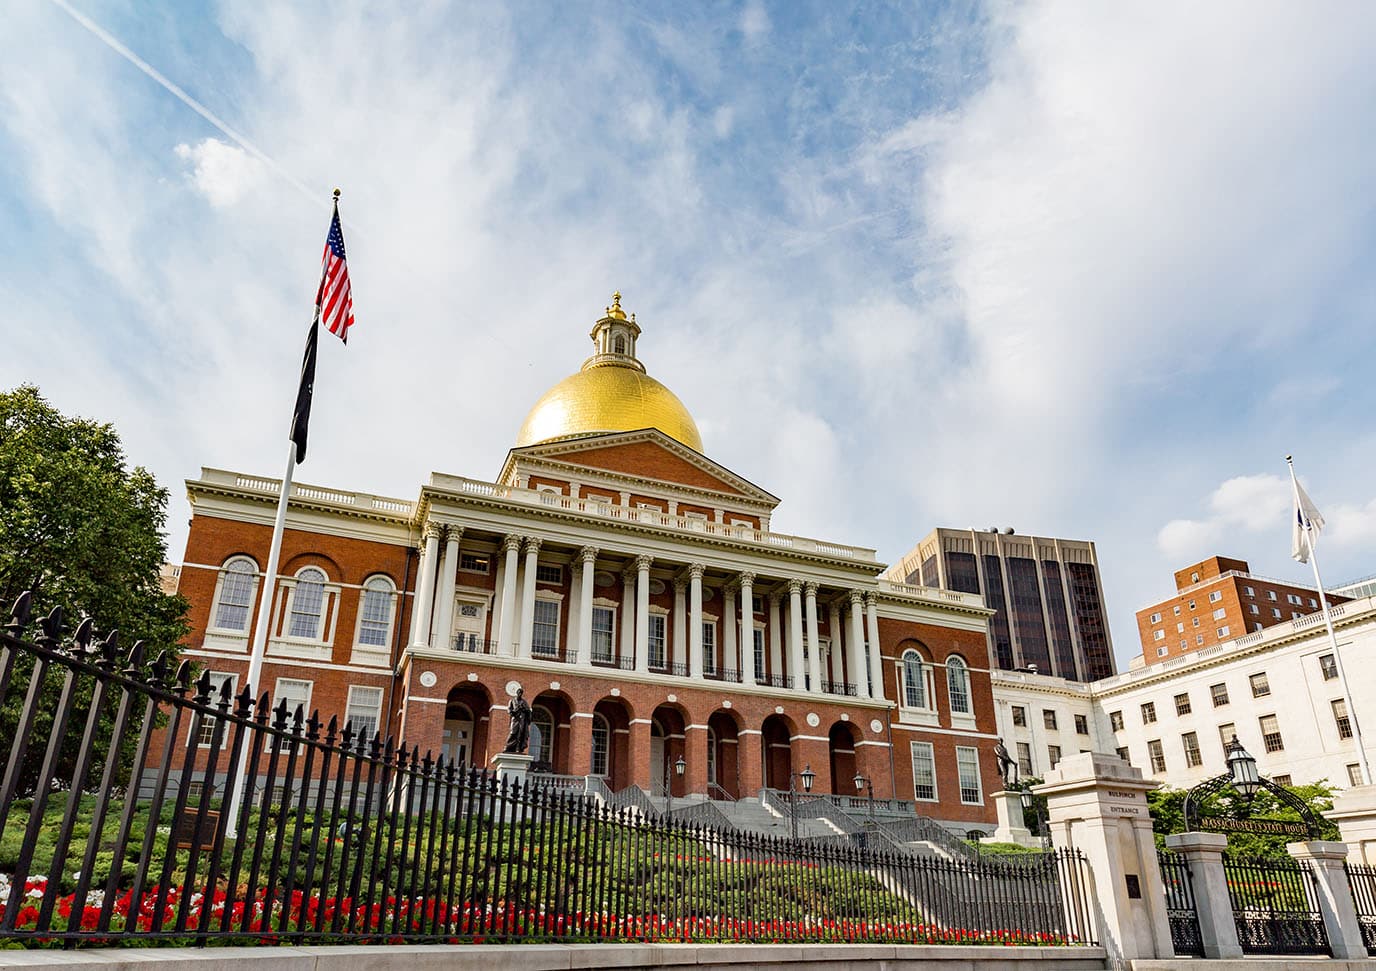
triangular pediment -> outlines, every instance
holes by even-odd
[[[544,443],[510,450],[499,481],[509,481],[517,465],[537,461],[543,466],[564,465],[683,488],[732,496],[772,508],[778,504],[778,498],[656,429],[644,429],[635,431],[611,433],[557,442]]]

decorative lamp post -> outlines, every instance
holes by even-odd
[[[666,763],[665,772],[666,806],[666,817],[672,813],[672,802],[673,796],[672,787],[672,782],[668,777],[668,771],[669,767]],[[672,765],[675,776],[681,779],[685,775],[686,763],[684,758],[681,754]]]
[[[863,792],[868,786],[868,799],[867,806],[869,819],[872,825],[874,822],[874,792],[872,780],[857,771],[853,779],[857,792]]]
[[[1251,799],[1262,785],[1261,779],[1255,758],[1251,756],[1234,736],[1229,743],[1226,752],[1226,757],[1233,787],[1247,799]]]
[[[1043,840],[1044,848],[1049,840],[1047,820],[1041,805],[1035,802],[1031,789],[1023,788],[1020,793],[1020,801],[1024,812],[1035,808],[1034,816],[1037,836]]]
[[[790,773],[789,803],[790,807],[790,825],[791,839],[796,841],[798,837],[797,832],[796,799],[796,780],[801,778],[804,792],[809,794],[815,780],[815,774],[808,763],[801,773]]]

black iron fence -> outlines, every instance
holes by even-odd
[[[43,621],[39,638],[24,640],[27,604],[22,600],[0,642],[0,704],[17,706],[20,726],[9,746],[0,787],[0,942],[81,944],[659,940],[1094,943],[1088,868],[1076,852],[1049,853],[1040,867],[935,860],[849,843],[818,845],[720,829],[602,802],[583,792],[505,780],[311,714],[246,690],[235,696],[183,662],[174,673],[160,657],[145,670],[140,645],[121,657],[112,636],[97,644],[86,622],[68,639],[57,612]],[[229,795],[247,778],[247,796],[231,818]]]
[[[1364,943],[1369,953],[1376,954],[1376,866],[1348,863],[1346,869],[1349,883]]]
[[[1187,861],[1177,853],[1168,850],[1158,852],[1158,861],[1164,887],[1164,892],[1174,951],[1177,956],[1194,956],[1203,957],[1203,947],[1191,874]]]
[[[1329,944],[1319,905],[1316,878],[1309,865],[1298,861],[1265,859],[1247,860],[1224,857],[1223,863],[1240,946],[1246,954],[1330,954]]]

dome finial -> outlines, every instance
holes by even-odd
[[[612,298],[613,301],[612,306],[606,309],[606,316],[622,320],[626,320],[626,315],[620,306],[621,294],[619,290],[613,293]]]

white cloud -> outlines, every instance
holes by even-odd
[[[767,36],[771,28],[770,20],[762,2],[758,0],[749,0],[742,9],[739,21],[739,28],[747,43],[752,46],[761,43]]]
[[[264,173],[264,166],[260,161],[236,145],[214,138],[207,138],[193,146],[183,142],[174,148],[175,156],[192,164],[191,180],[213,207],[220,208],[232,206],[261,183]]]

